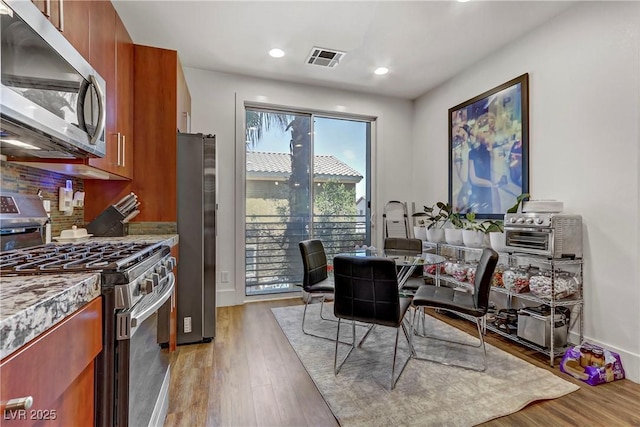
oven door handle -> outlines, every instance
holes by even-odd
[[[116,315],[117,326],[116,335],[116,340],[124,340],[131,339],[141,324],[154,313],[158,311],[163,304],[170,298],[173,292],[175,281],[175,277],[173,273],[168,273],[165,285],[157,288],[160,291],[152,297],[154,298],[143,299],[131,309],[122,311]]]

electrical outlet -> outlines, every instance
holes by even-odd
[[[221,283],[228,283],[229,281],[229,272],[227,271],[221,271]]]
[[[192,332],[192,318],[190,317],[185,317],[183,323],[183,327],[184,333],[188,333]]]

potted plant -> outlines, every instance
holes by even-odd
[[[414,213],[412,217],[421,217],[425,218],[418,221],[421,226],[420,235],[424,234],[424,239],[431,241],[429,242],[438,243],[444,241],[444,232],[443,228],[447,218],[446,209],[446,204],[439,202],[433,206],[423,206],[423,212]],[[414,227],[414,235],[416,230],[417,227]],[[436,206],[438,210],[436,214]]]
[[[427,238],[430,242],[437,243],[445,242],[445,235],[444,228],[449,216],[450,206],[442,202],[437,202],[435,206],[438,210],[438,214],[434,214],[435,209],[434,207],[430,207],[431,221],[427,228]]]
[[[463,238],[463,242],[465,246],[473,248],[479,248],[483,247],[485,235],[482,223],[476,221],[476,216],[475,212],[467,212],[465,216],[466,220],[463,231],[462,230]]]
[[[414,237],[418,239],[425,240],[427,240],[426,225],[424,220],[422,219],[421,219],[417,221],[417,224],[419,225],[413,226],[414,233]],[[412,215],[417,217],[417,214]]]
[[[482,224],[483,228],[485,232],[489,237],[489,244],[495,251],[500,252],[506,252],[506,243],[503,222],[502,220],[485,220]]]
[[[450,227],[445,228],[445,239],[448,244],[455,245],[463,245],[463,238],[462,231],[464,227],[463,218],[463,214],[459,210],[453,211],[450,205],[446,205],[447,220],[446,222]]]

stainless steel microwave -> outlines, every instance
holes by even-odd
[[[19,157],[70,158],[103,157],[105,153],[106,85],[104,80],[60,32],[54,27],[31,1],[17,0],[0,0],[1,59],[0,114],[0,151],[3,155]]]

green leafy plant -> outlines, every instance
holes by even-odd
[[[507,213],[517,213],[520,205],[525,199],[529,199],[531,194],[527,193],[523,193],[518,196],[517,197],[516,202],[512,207],[507,210]]]
[[[467,212],[465,215],[466,222],[463,227],[467,230],[480,231],[485,232],[483,225],[484,224],[477,221],[476,220],[476,213],[471,211],[472,212]]]
[[[485,233],[496,232],[504,232],[504,228],[503,221],[501,220],[486,220],[481,223],[482,228]]]
[[[464,224],[463,220],[465,216],[462,212],[463,210],[462,209],[458,210],[453,210],[450,205],[447,204],[448,208],[448,222],[451,223],[455,230],[456,229],[462,229],[464,228]]]
[[[427,225],[427,229],[438,228],[443,228],[448,218],[448,213],[450,209],[447,204],[438,201],[435,205],[431,206],[424,206],[423,208],[424,212],[419,212],[412,215],[414,217],[424,217],[424,219],[420,221]]]

